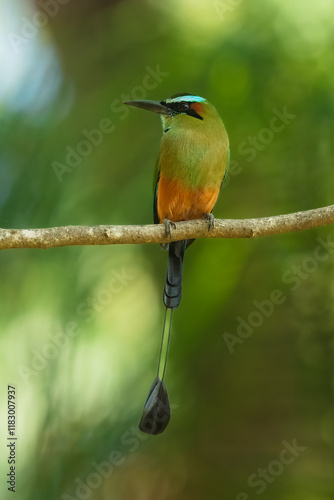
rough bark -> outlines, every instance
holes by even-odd
[[[164,243],[183,239],[202,238],[254,238],[291,232],[301,231],[334,223],[334,205],[326,207],[283,215],[262,218],[237,220],[238,219],[216,219],[214,228],[208,231],[208,221],[204,220],[187,221],[176,223],[175,228],[172,228],[170,237],[166,234],[164,225],[150,225],[112,226],[108,225],[92,226],[70,226],[35,229],[0,229],[0,249],[25,248],[39,248],[44,249],[64,246],[89,245],[134,244],[155,243]]]

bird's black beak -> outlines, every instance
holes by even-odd
[[[135,100],[131,101],[128,101],[123,104],[125,104],[136,107],[144,109],[155,112],[156,113],[164,115],[168,115],[171,114],[171,110],[166,106],[160,102],[159,101],[143,100]]]

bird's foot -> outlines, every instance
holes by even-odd
[[[171,236],[171,228],[176,229],[176,224],[172,221],[166,218],[162,220],[165,227],[165,230],[166,236]]]
[[[215,219],[213,214],[212,213],[208,213],[203,215],[206,220],[208,220],[208,231],[209,231],[215,227]]]

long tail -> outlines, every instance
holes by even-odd
[[[145,403],[143,413],[140,421],[139,428],[142,432],[155,435],[163,432],[169,423],[171,413],[170,408],[167,391],[164,383],[172,321],[172,316],[173,310],[177,308],[180,302],[182,294],[182,281],[183,261],[185,249],[191,244],[193,240],[184,240],[180,241],[169,243],[169,252],[166,282],[164,289],[163,300],[166,307],[158,364],[157,375],[151,387]]]
[[[167,272],[166,283],[164,289],[163,300],[166,307],[172,309],[176,309],[180,302],[182,295],[182,277],[184,253],[188,242],[185,239],[180,241],[169,243],[169,251]]]
[[[141,419],[139,425],[139,429],[145,433],[155,435],[162,433],[169,423],[171,413],[170,408],[167,391],[164,382],[164,377],[166,368],[169,344],[171,329],[173,308],[168,311],[166,306],[161,342],[157,372],[156,377],[149,391],[144,407]]]

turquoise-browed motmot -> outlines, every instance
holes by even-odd
[[[161,116],[163,131],[160,150],[154,177],[154,223],[165,223],[167,233],[175,222],[208,217],[210,229],[214,222],[212,211],[218,196],[229,162],[229,140],[223,123],[214,106],[205,99],[194,94],[175,94],[164,101],[128,101],[129,105],[153,111]],[[169,243],[167,274],[163,297],[166,310],[157,376],[150,389],[139,428],[148,434],[158,434],[164,431],[170,419],[170,411],[167,393],[164,383],[164,378],[173,310],[177,308],[180,302],[182,293],[182,273],[184,253],[193,240],[183,240]],[[166,326],[167,310],[170,310],[167,344],[161,379],[159,376],[162,348]]]

